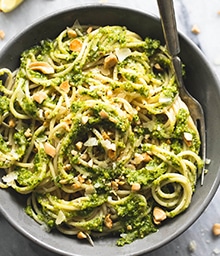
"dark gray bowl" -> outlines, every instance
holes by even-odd
[[[105,238],[95,241],[94,247],[86,243],[79,241],[72,237],[65,236],[57,232],[47,233],[36,223],[24,213],[25,202],[25,198],[10,190],[0,190],[0,210],[9,222],[17,229],[33,241],[54,252],[64,255],[80,255],[99,256],[104,255],[108,256],[117,255],[137,255],[155,250],[175,238],[188,228],[201,214],[210,202],[218,187],[220,179],[220,171],[219,173],[220,159],[219,155],[220,149],[220,143],[218,143],[220,120],[220,115],[218,111],[220,108],[220,93],[217,79],[201,51],[190,41],[182,35],[180,35],[181,47],[181,57],[186,66],[186,78],[185,83],[190,91],[201,103],[205,111],[207,130],[207,157],[211,159],[211,163],[208,168],[209,172],[205,177],[205,181],[203,186],[198,185],[191,204],[188,210],[179,216],[162,226],[157,233],[151,234],[144,239],[138,240],[129,245],[122,247],[117,247],[115,244],[116,238]],[[47,17],[36,23],[20,34],[0,52],[0,67],[8,67],[12,70],[19,66],[19,56],[22,51],[36,44],[41,40],[47,38],[54,38],[67,26],[71,26],[77,19],[81,24],[104,25],[123,25],[144,37],[149,36],[164,42],[160,22],[158,19],[147,14],[129,9],[109,6],[86,6],[69,10],[65,10]]]

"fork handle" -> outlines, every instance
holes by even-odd
[[[178,55],[180,51],[180,47],[179,42],[177,28],[176,22],[175,15],[173,0],[157,0],[157,3],[159,8],[162,26],[163,31],[167,47],[169,52],[172,57],[174,57]]]

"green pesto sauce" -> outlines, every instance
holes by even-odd
[[[4,96],[1,96],[0,94],[0,115],[3,115],[9,112],[9,103],[10,99],[8,97]],[[1,88],[0,86],[0,90],[1,92]]]
[[[32,188],[33,188],[38,184],[41,182],[44,177],[44,175],[41,175],[41,173],[46,171],[46,167],[48,162],[48,157],[44,151],[45,150],[41,149],[36,154],[34,158],[34,166],[32,169],[21,167],[16,167],[16,172],[18,177],[17,180],[20,185],[25,186],[29,186]]]
[[[24,112],[30,116],[33,116],[31,117],[36,118],[38,113],[38,109],[36,105],[33,101],[28,98],[25,97],[20,104],[20,105]]]
[[[148,37],[145,40],[144,51],[146,52],[147,56],[151,56],[154,55],[157,50],[160,46],[160,42],[159,40],[155,40]]]
[[[14,133],[14,139],[16,146],[16,153],[21,156],[23,156],[25,152],[28,145],[28,142],[24,134],[24,130],[20,130],[20,131]]]
[[[167,171],[167,165],[163,162],[162,164],[158,164],[159,160],[155,158],[155,159],[149,162],[145,167],[134,171],[130,170],[129,170],[127,175],[126,176],[127,179],[130,184],[135,183],[136,183],[149,187],[151,186],[153,181],[159,177],[164,173]]]
[[[118,203],[115,207],[115,209],[119,217],[119,220],[122,226],[121,231],[123,235],[117,242],[117,245],[122,246],[125,244],[128,244],[132,242],[136,239],[145,237],[148,234],[156,231],[157,230],[155,226],[152,221],[151,216],[147,213],[148,207],[145,200],[143,196],[133,193],[132,192],[124,201],[123,199],[121,203]],[[127,228],[130,227],[130,229]]]
[[[1,133],[0,136],[0,150],[3,154],[4,153],[10,152],[10,149],[4,139]]]
[[[189,118],[189,113],[188,111],[184,109],[180,109],[178,114],[177,115],[177,121],[174,130],[174,136],[172,137],[179,139],[177,138],[183,139],[183,136],[184,132],[188,132],[192,134],[193,136],[192,143],[190,147],[191,150],[198,153],[200,147],[200,143],[201,143],[199,138],[197,134],[192,130],[188,128],[187,121],[188,116]],[[177,145],[178,144],[174,145],[176,147]]]

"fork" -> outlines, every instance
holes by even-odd
[[[205,168],[206,154],[206,139],[205,120],[204,113],[202,107],[198,101],[190,95],[185,86],[183,81],[182,74],[182,64],[180,58],[177,56],[180,52],[180,48],[176,22],[174,7],[173,0],[157,0],[157,2],[159,9],[162,26],[164,36],[166,44],[168,51],[172,58],[173,65],[175,72],[176,78],[179,88],[179,93],[181,98],[185,103],[188,107],[192,118],[197,127],[200,135],[201,143],[200,154],[203,161],[203,167],[201,171],[201,185],[203,185],[204,181]]]

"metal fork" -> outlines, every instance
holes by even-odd
[[[203,185],[204,181],[205,166],[206,156],[206,139],[205,120],[204,113],[201,105],[196,99],[192,97],[185,87],[182,76],[182,64],[180,58],[177,56],[180,52],[180,48],[176,22],[173,0],[156,0],[159,8],[162,26],[165,40],[168,51],[172,58],[173,66],[175,71],[177,82],[178,83],[180,96],[184,102],[185,102],[189,109],[191,116],[193,120],[196,125],[200,135],[201,143],[200,155],[204,163],[203,167],[201,171],[201,185]]]

